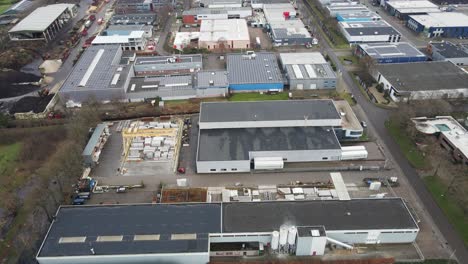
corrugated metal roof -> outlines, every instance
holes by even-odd
[[[38,8],[12,28],[9,32],[30,31],[43,31],[47,29],[65,10],[73,8],[75,4],[56,4]]]
[[[261,83],[283,83],[283,77],[279,69],[277,59],[274,53],[261,52],[259,53],[255,53],[255,57],[242,54],[227,54],[227,60],[228,80],[230,84],[238,84]]]
[[[82,155],[85,156],[91,155],[93,153],[94,149],[98,142],[100,137],[107,126],[104,124],[98,124],[95,129],[86,146],[84,150],[83,151]]]
[[[280,53],[280,58],[282,65],[299,64],[323,64],[327,63],[325,59],[320,52],[304,52],[302,53]]]

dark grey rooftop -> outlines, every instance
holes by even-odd
[[[219,129],[201,129],[199,134],[198,161],[219,161],[242,160],[249,160],[249,152],[260,151],[282,151],[305,150],[340,149],[341,147],[332,127],[283,127],[279,128],[241,128]]]
[[[303,120],[307,117],[308,120],[319,119],[339,119],[341,118],[332,100],[291,100],[269,101],[245,102],[206,102],[201,104],[200,115],[200,122],[225,122],[248,121],[278,121]]]
[[[104,124],[98,124],[94,130],[92,135],[88,141],[88,142],[85,148],[82,153],[83,156],[92,154],[102,134],[107,126]]]
[[[432,45],[434,50],[435,50],[441,55],[446,58],[464,58],[468,57],[468,47],[464,47],[461,45],[456,45],[450,42],[432,42],[431,45]]]
[[[219,71],[201,71],[197,72],[194,84],[197,88],[201,88],[220,87],[228,87],[228,83],[227,72],[225,71],[221,71],[217,70]]]
[[[298,237],[312,237],[311,229],[312,230],[318,230],[320,236],[326,236],[326,234],[324,226],[297,226],[297,233]]]
[[[271,30],[275,39],[299,39],[302,41],[306,41],[303,39],[312,39],[311,35],[310,34],[305,28],[272,28]]]
[[[318,200],[310,201],[289,201],[237,203],[224,203],[222,208],[223,214],[223,233],[242,232],[270,232],[278,229],[281,225],[286,224],[298,226],[311,226],[324,225],[326,230],[358,230],[381,229],[414,229],[418,227],[401,198],[391,198],[387,199],[355,199],[346,201],[334,200],[322,201]]]
[[[425,57],[425,55],[415,47],[408,43],[404,42],[397,43],[376,43],[358,44],[370,57],[377,59],[385,58],[402,57]]]
[[[364,27],[348,28],[344,28],[348,33],[348,34],[352,36],[369,35],[399,35],[400,33],[392,27],[390,26],[384,26],[380,27]]]
[[[121,14],[123,15],[114,14],[111,18],[109,22],[109,24],[124,24],[122,25],[129,24],[145,24],[149,25],[153,24],[156,19],[156,14],[152,13],[145,13],[141,14]]]
[[[192,75],[176,75],[172,76],[164,76],[142,77],[133,77],[130,81],[127,89],[127,93],[149,92],[151,91],[170,92],[174,92],[178,90],[186,90],[194,92],[193,85]]]
[[[40,252],[38,257],[63,256],[83,256],[92,255],[90,248],[94,249],[96,255],[142,254],[153,253],[173,253],[206,252],[208,248],[208,234],[220,232],[221,228],[220,222],[221,212],[219,204],[143,204],[139,205],[91,206],[61,207]],[[79,243],[59,243],[60,237],[86,237],[86,241]],[[197,234],[197,239],[177,240],[171,240],[171,234]],[[155,235],[160,234],[159,240],[139,241],[134,241],[134,235]],[[96,242],[98,236],[123,236],[122,241]]]
[[[468,74],[452,63],[447,61],[438,61],[434,62],[403,63],[387,64],[377,64],[377,69],[394,87],[397,91],[414,91],[443,90],[466,88],[468,87]]]
[[[230,84],[247,84],[270,83],[283,83],[283,78],[279,68],[277,58],[275,53],[260,52],[255,54],[255,57],[242,54],[227,54],[227,62],[228,80]]]

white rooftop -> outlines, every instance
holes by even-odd
[[[246,20],[242,19],[223,19],[221,20],[202,20],[200,31],[199,41],[210,41],[210,42],[222,40],[226,41],[233,40],[245,40],[250,41],[249,33],[247,25]]]
[[[468,27],[468,16],[462,13],[452,12],[441,12],[439,13],[429,13],[426,15],[410,15],[410,18],[423,25],[426,27]]]
[[[323,64],[327,63],[325,59],[320,52],[306,52],[302,53],[280,53],[280,57],[281,63],[284,65],[301,64]]]
[[[453,117],[449,116],[437,116],[434,118],[428,118],[424,117],[412,119],[415,124],[417,129],[422,132],[428,134],[433,134],[439,132],[441,133],[455,146],[466,156],[468,157],[468,131],[457,121]]]
[[[120,44],[129,43],[131,38],[132,39],[141,39],[144,37],[145,31],[133,31],[128,35],[117,35],[103,36],[99,35],[94,39],[92,43],[93,45],[98,44]]]
[[[70,9],[74,7],[74,4],[54,4],[43,7],[40,7],[35,10],[29,15],[22,20],[8,32],[31,31],[44,31],[63,13],[66,9]]]
[[[438,6],[429,1],[425,0],[420,0],[416,1],[390,1],[386,3],[388,5],[394,8],[399,10],[402,9],[409,9],[428,8],[433,8],[438,9]]]

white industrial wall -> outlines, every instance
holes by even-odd
[[[327,242],[326,237],[322,236],[324,237],[297,237],[296,248],[296,253],[294,253],[298,256],[308,256],[313,255],[313,252],[315,252],[315,255],[323,255],[326,247]]]
[[[252,128],[275,127],[302,127],[317,126],[321,127],[326,126],[341,126],[341,119],[339,118],[337,119],[318,119],[296,120],[288,120],[266,121],[254,121],[232,122],[199,122],[200,129],[205,129],[228,128]]]
[[[335,78],[317,78],[313,79],[290,79],[289,81],[290,89],[293,90],[301,90],[322,89],[336,89],[337,79]],[[302,89],[299,87],[302,86]],[[327,81],[327,83],[324,82]]]
[[[368,241],[369,233],[374,231],[380,233],[376,240],[383,244],[388,243],[410,243],[414,242],[416,238],[419,231],[418,229],[401,229],[397,230],[354,230],[334,231],[326,230],[327,237],[331,238],[339,241],[344,243],[353,244],[366,244],[366,241]]]
[[[197,161],[197,173],[227,173],[246,172],[250,172],[250,161],[248,160],[238,160],[234,161]],[[221,170],[226,168],[226,171]],[[213,169],[216,171],[211,171]],[[236,169],[237,170],[232,170],[232,169]]]
[[[205,264],[209,262],[209,252],[205,252],[201,253],[190,253],[168,254],[147,254],[125,255],[95,255],[87,256],[65,257],[38,257],[37,259],[40,264],[87,264],[91,263],[96,264],[126,264],[130,263],[135,264],[160,263],[183,264],[189,263],[194,264]]]
[[[238,40],[226,39],[224,43],[225,47],[225,49],[245,49],[250,47],[250,39]],[[220,43],[219,41],[207,41],[199,40],[199,48],[205,48],[210,50],[215,49],[219,49]]]
[[[325,161],[335,161],[340,160],[341,154],[341,149],[322,149],[318,150],[305,150],[283,151],[263,151],[249,152],[250,159],[258,157],[282,157],[285,163],[292,162],[302,162]]]
[[[215,234],[211,234],[210,237],[210,243],[214,243],[245,242],[259,242],[265,245],[272,242],[271,241],[272,237],[272,233],[271,232],[268,232],[264,233],[231,233]]]

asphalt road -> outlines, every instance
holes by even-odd
[[[322,35],[321,48],[323,53],[328,54],[330,58],[334,63],[342,74],[344,80],[356,99],[358,104],[365,116],[363,117],[371,128],[376,132],[376,137],[392,157],[396,164],[404,174],[427,211],[449,244],[460,264],[468,263],[468,251],[461,237],[449,222],[447,218],[442,211],[426,188],[424,183],[416,171],[409,163],[400,149],[388,132],[385,126],[385,121],[389,118],[391,111],[377,107],[366,99],[349,74],[341,63],[328,43],[324,39]],[[308,9],[311,15],[313,11],[306,0],[303,5]],[[312,22],[317,26],[315,19],[312,15],[311,18]]]

